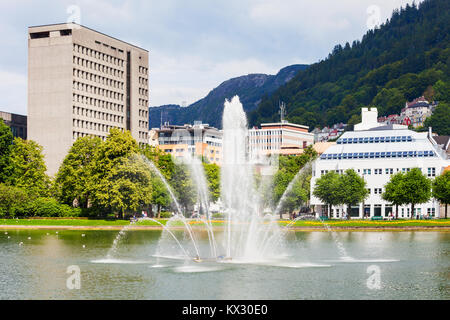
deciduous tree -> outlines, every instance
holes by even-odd
[[[442,204],[445,205],[445,217],[447,220],[447,208],[449,203],[450,205],[450,171],[446,171],[445,173],[435,178],[435,179],[432,184],[432,196]]]

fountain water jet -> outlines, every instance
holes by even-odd
[[[276,215],[272,214],[263,215],[263,199],[259,194],[261,190],[256,185],[254,165],[247,155],[247,145],[248,133],[246,116],[239,99],[236,95],[231,101],[226,100],[224,105],[223,122],[221,181],[221,201],[224,205],[223,209],[226,216],[225,231],[217,237],[213,230],[209,205],[208,189],[202,163],[199,159],[193,157],[185,159],[191,172],[191,177],[196,183],[199,206],[205,210],[206,218],[197,218],[205,227],[192,227],[193,219],[187,220],[182,213],[181,208],[169,184],[153,162],[142,156],[144,162],[163,182],[172,198],[178,212],[163,227],[163,233],[159,241],[157,252],[165,254],[175,247],[175,254],[170,256],[188,257],[195,261],[213,261],[224,262],[232,260],[238,263],[263,263],[275,260],[284,255],[284,241],[285,235],[276,221]],[[197,237],[206,230],[209,242],[208,252],[197,245]],[[186,239],[179,240],[173,230],[180,228],[180,221]],[[284,194],[277,206],[277,213],[285,198]],[[306,169],[301,169],[294,180],[300,177]],[[124,228],[118,236],[119,241],[121,236],[128,228]],[[292,181],[285,193],[290,193]],[[186,248],[189,244],[193,246],[193,251]]]

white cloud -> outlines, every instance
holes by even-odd
[[[382,21],[389,17],[394,9],[413,0],[322,0],[318,1],[284,0],[239,0],[217,1],[195,0],[186,1],[174,0],[95,0],[41,0],[37,6],[32,0],[19,0],[14,2],[0,1],[0,35],[9,48],[0,52],[0,107],[21,113],[26,111],[27,26],[50,23],[65,22],[69,16],[67,9],[71,4],[79,5],[81,12],[81,23],[92,28],[149,50],[150,76],[150,105],[186,102],[191,103],[203,97],[212,89],[230,78],[251,73],[275,73],[282,67],[297,63],[313,63],[327,56],[335,44],[360,39],[367,29],[367,8],[372,5],[379,6]]]
[[[22,74],[11,72],[4,71],[0,71],[0,110],[3,111],[21,114],[26,114],[27,108],[27,76]]]

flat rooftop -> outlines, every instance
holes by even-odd
[[[72,23],[64,23],[48,24],[44,25],[30,26],[28,27],[29,31],[28,30],[29,33],[33,32],[52,31],[56,30],[59,28],[57,27],[62,27],[66,29],[71,29],[82,28],[102,35],[108,37],[117,41],[119,41],[136,48],[148,52],[150,51],[130,43],[114,37],[106,34],[85,26],[83,25],[78,24],[74,22],[70,22]],[[46,30],[46,29],[50,29],[51,30]],[[35,29],[33,30],[30,29]]]

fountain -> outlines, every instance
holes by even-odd
[[[190,155],[183,160],[188,166],[196,186],[200,207],[205,214],[191,217],[191,221],[199,222],[195,228],[186,223],[182,241],[175,241],[174,236],[180,230],[178,220],[185,220],[181,214],[177,214],[168,221],[159,242],[157,257],[185,257],[187,251],[193,261],[211,261],[249,263],[255,263],[275,259],[283,255],[283,244],[284,234],[276,221],[276,215],[269,214],[263,215],[261,211],[262,205],[262,200],[255,185],[254,169],[253,165],[246,155],[247,121],[246,116],[239,99],[236,95],[231,101],[225,100],[223,116],[223,126],[221,180],[221,199],[224,205],[224,211],[226,219],[223,232],[215,233],[209,208],[208,190],[204,171],[200,160]],[[196,240],[206,233],[208,239],[209,247],[200,247]],[[164,181],[175,203],[175,197],[168,184]],[[180,250],[180,242],[183,243],[184,250]],[[152,170],[157,170],[155,166],[151,164]],[[165,179],[159,174],[160,178]]]
[[[308,163],[294,178],[279,201],[273,214],[262,214],[264,206],[260,188],[256,186],[255,173],[253,161],[249,159],[246,151],[248,133],[246,116],[239,99],[236,95],[231,101],[225,100],[223,118],[222,158],[221,175],[221,199],[225,216],[224,227],[213,227],[213,222],[209,206],[210,201],[206,177],[201,160],[190,154],[186,155],[181,161],[186,164],[197,190],[197,196],[199,207],[199,212],[187,219],[183,213],[174,192],[169,184],[153,162],[141,155],[135,160],[145,164],[164,184],[176,208],[174,215],[163,225],[154,219],[144,218],[139,220],[149,219],[161,225],[163,230],[158,243],[158,249],[154,256],[158,258],[180,259],[185,261],[204,262],[267,263],[275,262],[286,255],[284,251],[287,228],[282,229],[277,222],[277,217],[282,205],[296,180],[305,178],[304,176],[311,168]],[[118,234],[108,255],[110,260],[120,240],[130,227],[126,227]]]

